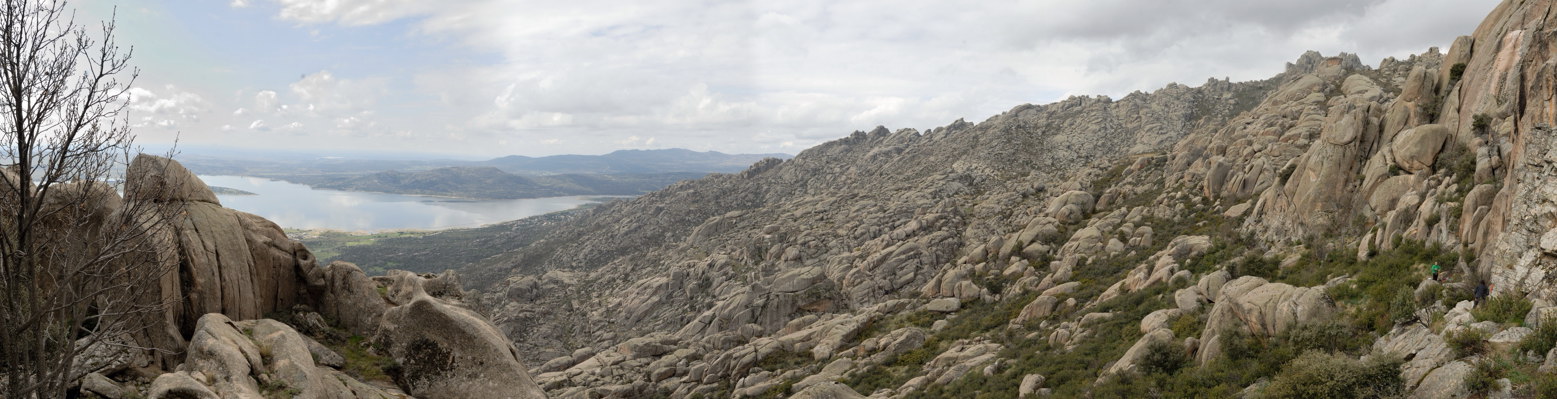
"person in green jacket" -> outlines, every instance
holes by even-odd
[[[1435,282],[1439,281],[1440,270],[1440,266],[1437,264],[1432,264],[1431,269],[1432,278]]]

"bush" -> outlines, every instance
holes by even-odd
[[[1145,349],[1146,352],[1137,365],[1143,374],[1163,374],[1170,375],[1175,373],[1190,362],[1186,348],[1176,342],[1170,341],[1152,340]]]
[[[1253,276],[1264,278],[1268,280],[1275,278],[1279,270],[1279,264],[1274,260],[1257,255],[1250,255],[1245,257],[1230,270],[1234,277]]]
[[[1531,390],[1530,395],[1524,395],[1527,397],[1550,398],[1557,398],[1557,375],[1544,373],[1541,373],[1536,375],[1532,381],[1530,388]]]
[[[1347,325],[1333,322],[1313,323],[1300,325],[1283,333],[1284,341],[1297,352],[1305,352],[1317,350],[1328,352],[1353,352],[1367,345],[1370,340],[1367,334],[1362,334],[1354,330]]]
[[[1521,295],[1511,294],[1503,294],[1488,299],[1480,306],[1472,310],[1472,315],[1479,321],[1494,321],[1500,323],[1523,324],[1523,317],[1531,311],[1532,303]]]
[[[1484,359],[1475,363],[1473,369],[1465,378],[1465,384],[1467,388],[1473,395],[1488,392],[1497,386],[1496,381],[1504,377],[1507,370],[1507,365],[1498,360],[1492,359]]]
[[[1457,82],[1462,78],[1467,66],[1465,63],[1458,63],[1451,66],[1450,71],[1449,78],[1450,86]],[[1445,90],[1449,90],[1446,87]]]
[[[1402,393],[1404,384],[1399,372],[1402,361],[1394,358],[1374,358],[1367,360],[1357,360],[1345,355],[1328,354],[1318,351],[1309,351],[1287,364],[1264,391],[1263,397],[1276,399],[1285,398],[1376,398],[1395,397]]]
[[[1418,298],[1418,306],[1430,306],[1438,302],[1445,294],[1445,287],[1441,284],[1430,284],[1422,297]]]
[[[1526,336],[1521,342],[1518,348],[1521,353],[1526,352],[1533,352],[1539,355],[1544,355],[1552,349],[1557,343],[1557,317],[1550,317],[1540,320],[1539,324],[1530,335]]]
[[[1465,327],[1455,332],[1448,334],[1445,338],[1447,342],[1458,358],[1476,355],[1487,352],[1489,347],[1486,341],[1488,337],[1487,333],[1479,329],[1470,327]]]
[[[1486,114],[1476,114],[1473,118],[1472,126],[1475,133],[1485,135],[1490,127],[1490,117]]]
[[[1417,303],[1415,299],[1414,290],[1407,287],[1400,287],[1396,292],[1389,306],[1391,320],[1396,324],[1402,324],[1417,320],[1416,312],[1417,310]]]
[[[1205,322],[1194,314],[1190,313],[1186,313],[1181,315],[1170,323],[1170,328],[1174,333],[1174,337],[1193,337],[1201,335]]]

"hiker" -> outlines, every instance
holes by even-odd
[[[1479,282],[1474,291],[1474,305],[1478,307],[1483,303],[1489,294],[1489,288],[1486,282],[1484,281]]]
[[[1441,282],[1440,277],[1440,266],[1435,263],[1431,267],[1432,280],[1436,282]]]

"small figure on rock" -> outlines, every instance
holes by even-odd
[[[1483,303],[1484,303],[1489,294],[1490,290],[1488,285],[1485,280],[1479,282],[1474,291],[1474,303],[1478,308]]]
[[[1431,272],[1433,281],[1437,282],[1441,282],[1440,277],[1440,266],[1436,263],[1431,266]]]

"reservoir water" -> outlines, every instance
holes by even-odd
[[[239,176],[199,176],[206,184],[251,192],[256,195],[217,195],[223,206],[265,217],[285,228],[308,229],[330,229],[350,231],[375,231],[409,229],[437,229],[473,227],[571,209],[605,200],[611,197],[579,196],[500,200],[477,200],[317,189],[304,185],[263,178]]]

